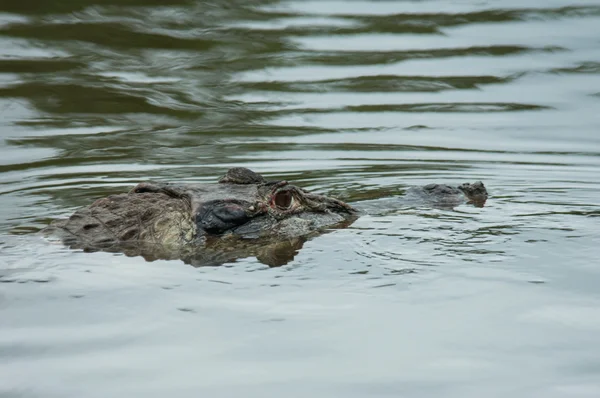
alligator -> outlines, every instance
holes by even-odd
[[[353,205],[332,197],[312,193],[286,181],[268,181],[261,175],[247,168],[237,167],[229,169],[217,183],[189,184],[142,182],[126,193],[112,195],[97,200],[90,205],[79,209],[67,219],[54,221],[42,231],[48,237],[54,236],[60,238],[61,243],[73,249],[88,251],[120,252],[130,256],[141,256],[150,261],[158,259],[178,259],[195,266],[218,265],[245,257],[254,256],[267,265],[278,266],[289,262],[307,239],[330,230],[347,227],[365,212],[360,203]],[[441,183],[409,188],[404,200],[449,209],[465,202],[482,207],[489,196],[482,182],[475,182],[453,187]]]

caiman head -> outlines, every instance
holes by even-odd
[[[286,181],[267,181],[260,175],[246,168],[232,168],[217,183],[199,184],[140,183],[126,194],[112,195],[98,200],[89,206],[79,209],[68,219],[53,222],[45,231],[47,235],[59,235],[67,246],[92,250],[124,251],[125,246],[132,253],[140,252],[142,246],[153,251],[158,247],[167,247],[174,252],[179,252],[179,248],[194,246],[225,237],[235,236],[247,239],[253,238],[284,239],[307,235],[324,227],[332,226],[354,218],[355,211],[351,206],[337,199],[308,192],[301,188]]]

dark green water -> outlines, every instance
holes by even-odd
[[[510,1],[222,1],[218,2],[133,0],[25,1],[4,0],[0,6],[0,297],[0,396],[5,397],[308,397],[600,397],[600,93],[600,1],[534,0]],[[353,201],[381,198],[382,214],[362,217],[352,225],[306,242],[289,264],[272,269],[249,257],[217,268],[194,268],[177,261],[146,262],[138,257],[72,251],[46,242],[32,232],[103,195],[123,192],[141,180],[213,181],[231,166],[247,166],[271,178],[286,178],[308,189]],[[483,179],[491,195],[484,209],[463,206],[452,211],[410,206],[386,213],[385,198],[403,194],[407,186],[438,182],[455,184]]]

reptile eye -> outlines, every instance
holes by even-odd
[[[291,192],[287,191],[281,191],[276,193],[274,199],[274,203],[278,209],[283,210],[287,210],[292,206],[293,202],[293,196]]]

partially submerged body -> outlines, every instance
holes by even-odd
[[[288,253],[294,254],[311,235],[321,233],[327,228],[343,227],[352,223],[360,214],[355,208],[337,199],[308,192],[285,181],[268,182],[260,175],[244,168],[233,168],[215,184],[186,184],[140,183],[128,193],[108,196],[78,210],[69,219],[56,221],[44,230],[44,234],[58,236],[68,247],[93,251],[101,250],[143,256],[147,259],[180,259],[195,265],[219,264],[244,256],[255,255],[268,265],[281,265],[290,260]],[[482,207],[488,197],[482,182],[473,184],[464,184],[457,188],[436,184],[410,189],[407,197],[439,207],[453,207],[466,201]]]
[[[478,207],[483,207],[488,196],[487,191],[481,181],[473,183],[465,183],[455,187],[443,184],[430,184],[420,187],[411,187],[408,191],[406,197],[407,200],[428,204],[434,207],[450,209],[464,203],[468,203]]]

